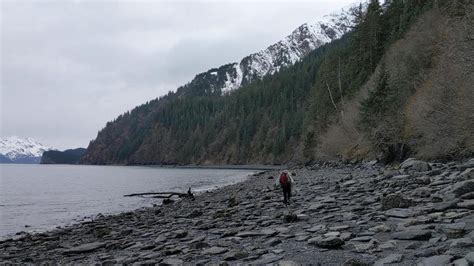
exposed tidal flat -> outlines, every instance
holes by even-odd
[[[194,200],[186,198],[164,205],[145,208],[114,215],[99,215],[90,221],[39,234],[25,234],[0,242],[0,261],[4,263],[117,263],[193,264],[200,263],[258,264],[277,263],[283,264],[362,265],[366,264],[435,265],[472,265],[474,259],[474,160],[464,162],[430,163],[414,160],[407,161],[399,166],[387,167],[370,163],[349,165],[337,164],[319,164],[309,167],[294,168],[296,185],[296,192],[289,209],[283,205],[281,191],[274,187],[274,178],[279,172],[272,170],[253,176],[242,182],[197,195]],[[298,216],[297,221],[287,222],[285,218],[290,211]]]

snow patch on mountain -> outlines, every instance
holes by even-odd
[[[24,161],[28,161],[34,162],[39,161],[44,151],[52,150],[52,148],[46,146],[31,138],[22,138],[15,136],[11,136],[9,137],[5,137],[0,139],[0,155],[4,156],[13,162]]]
[[[292,33],[276,43],[259,52],[246,56],[239,62],[227,64],[221,66],[196,75],[192,81],[177,89],[177,94],[181,97],[186,94],[195,96],[198,95],[226,95],[254,81],[275,73],[300,61],[311,52],[325,44],[340,38],[352,28],[354,19],[350,10],[343,10],[341,12],[327,16],[320,22],[310,24],[306,23],[295,29]]]
[[[238,89],[241,85],[243,77],[242,68],[241,70],[241,65],[237,63],[233,63],[235,64],[232,64],[232,69],[233,67],[232,74],[226,71],[226,79],[223,87],[221,90],[223,94],[225,94],[233,90]]]
[[[314,24],[303,24],[282,40],[257,53],[251,54],[240,61],[240,63],[233,63],[233,73],[226,73],[226,79],[221,90],[223,94],[239,88],[242,84],[247,84],[256,79],[259,79],[266,75],[273,74],[279,71],[283,68],[294,64],[299,61],[311,52],[324,44],[341,37],[347,31],[329,22],[319,22]]]

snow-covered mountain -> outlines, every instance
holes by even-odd
[[[51,150],[51,148],[46,146],[31,138],[22,138],[15,136],[8,137],[0,138],[0,163],[39,163],[41,159],[43,152],[46,151]]]
[[[239,62],[232,63],[224,65],[218,68],[214,68],[197,75],[192,81],[178,90],[179,94],[189,94],[193,95],[200,94],[226,94],[268,74],[272,74],[287,66],[293,65],[311,52],[324,44],[341,37],[349,28],[341,24],[337,16],[333,15],[331,19],[329,19],[325,22],[319,22],[312,24],[303,24],[283,39],[261,51],[245,57]]]

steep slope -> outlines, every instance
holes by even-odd
[[[251,81],[245,85],[243,77],[239,89],[222,94],[225,82],[211,83],[205,78],[197,78],[176,92],[144,104],[108,123],[90,144],[81,162],[97,164],[237,164],[260,163],[266,164],[295,162],[300,163],[322,158],[327,135],[330,125],[346,119],[351,120],[356,132],[368,145],[355,147],[342,145],[344,152],[349,149],[349,153],[370,156],[399,145],[405,148],[411,144],[405,140],[398,143],[400,133],[392,131],[390,125],[399,125],[399,121],[404,121],[403,116],[388,115],[394,113],[398,114],[416,90],[417,75],[426,71],[431,66],[423,61],[410,61],[412,51],[402,49],[392,52],[391,47],[404,38],[413,39],[418,35],[405,34],[418,19],[432,10],[437,1],[386,1],[384,7],[374,0],[365,8],[353,8],[354,20],[353,31],[312,51],[292,65],[276,68],[264,68],[269,73],[261,78],[251,79],[258,71],[247,75]],[[407,77],[409,82],[395,83],[386,94],[384,82],[394,78],[375,79],[388,55],[393,58],[402,60],[398,72],[399,80],[404,81],[402,73],[410,73]],[[453,16],[448,7],[459,4],[459,0],[439,3],[440,15],[446,17]],[[230,64],[221,71],[212,70],[205,75],[225,78]],[[260,62],[274,62],[263,56],[254,55],[252,60]],[[377,91],[365,97],[358,96],[368,91]],[[428,62],[437,55],[427,52]],[[355,106],[353,110],[348,108],[348,104]],[[340,158],[341,154],[336,152],[335,158]],[[286,59],[291,63],[291,57],[281,57]],[[269,55],[273,49],[266,49]],[[341,132],[349,132],[343,127]],[[425,38],[429,43],[433,39]]]
[[[11,136],[0,139],[0,154],[4,158],[0,161],[6,163],[39,163],[43,152],[52,149],[44,145],[31,138],[20,138],[16,136]]]
[[[342,115],[334,117],[328,130],[321,135],[315,151],[320,158],[331,159],[360,160],[368,157],[377,158],[382,162],[401,161],[408,156],[414,156],[425,159],[460,159],[474,156],[474,104],[474,96],[473,92],[474,76],[473,62],[474,52],[472,43],[474,30],[473,17],[473,4],[466,1],[454,1],[445,3],[424,13],[401,39],[392,44],[386,51],[381,61],[369,80],[352,99],[348,99],[341,105]]]

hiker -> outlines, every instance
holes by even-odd
[[[192,193],[191,188],[190,186],[187,192],[187,197],[191,199],[191,200],[195,200],[194,194]]]
[[[291,197],[292,186],[294,185],[294,181],[289,171],[287,170],[283,170],[280,174],[279,178],[276,179],[276,185],[282,186],[281,187],[283,191],[284,198],[283,203],[285,204],[289,204],[289,201]]]

